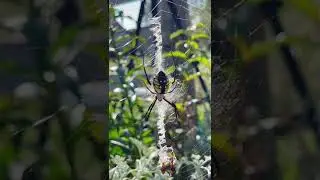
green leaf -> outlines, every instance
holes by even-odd
[[[129,34],[125,34],[125,35],[118,37],[115,41],[115,42],[120,43],[128,39],[132,38]]]
[[[209,59],[203,56],[197,56],[199,57],[192,58],[188,60],[189,63],[196,62],[198,62],[204,65],[204,66],[209,68],[210,70],[211,68],[211,63]]]
[[[109,139],[117,139],[119,137],[119,133],[118,133],[117,129],[110,129],[109,134]]]
[[[234,147],[230,141],[230,135],[225,133],[217,132],[213,137],[212,141],[216,143],[212,143],[213,147],[219,151],[224,152],[228,157],[232,158],[236,156],[237,154],[237,153]]]
[[[203,105],[199,105],[201,106],[197,106],[197,111],[199,116],[198,120],[199,118],[199,121],[204,121],[205,119],[205,109]]]
[[[180,36],[185,34],[185,30],[181,29],[179,30],[178,30],[175,32],[171,34],[170,35],[170,39],[174,39]]]
[[[207,34],[203,33],[195,33],[197,34],[193,34],[191,37],[191,40],[205,39],[209,39],[209,36]]]
[[[275,41],[268,41],[266,42],[259,42],[255,43],[248,48],[242,48],[248,50],[245,52],[243,52],[244,58],[246,60],[250,60],[267,55],[267,54],[272,52],[275,51],[280,44],[281,43],[279,43]]]
[[[178,110],[178,111],[183,112],[184,112],[185,109],[182,103],[177,103],[175,104]]]
[[[111,155],[123,155],[124,153],[122,148],[118,146],[113,146],[115,147],[112,147],[109,151]]]
[[[186,42],[186,44],[194,49],[199,49],[199,46],[197,42],[193,41],[190,41],[190,40]]]
[[[144,67],[141,65],[140,66],[136,66],[136,67],[128,71],[127,76],[129,78],[131,78],[134,74],[135,72],[140,70]]]
[[[148,145],[152,143],[153,142],[153,138],[151,137],[144,137],[143,139],[143,143]]]
[[[142,43],[146,43],[146,39],[144,37],[140,36],[137,36],[133,38],[135,39]]]
[[[121,141],[127,144],[129,144],[130,141],[128,137],[121,137],[121,139],[120,137]]]
[[[115,9],[113,8],[111,4],[109,4],[109,16],[110,14],[112,18],[115,14]]]
[[[201,29],[206,28],[205,24],[204,24],[200,22],[200,24],[199,22],[196,26],[197,29]]]
[[[193,74],[189,75],[188,75],[185,77],[185,81],[189,81],[193,80],[198,77],[202,75],[201,74],[200,72],[196,73]]]
[[[129,127],[128,129],[130,134],[136,134],[136,129],[132,127]]]
[[[150,135],[152,133],[151,129],[149,129],[144,131],[143,130],[142,136],[144,137]]]
[[[175,70],[175,66],[173,65],[171,66],[166,69],[166,73],[168,74],[172,74]]]
[[[183,47],[186,41],[184,40],[179,40],[175,45],[176,50],[177,49],[181,47],[182,45]]]
[[[187,58],[186,54],[180,51],[170,51],[172,52],[164,53],[163,57],[164,55],[164,58],[169,57],[174,57],[179,58],[184,60],[188,59]]]

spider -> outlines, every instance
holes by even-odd
[[[172,176],[174,175],[176,171],[175,170],[174,157],[170,157],[170,161],[169,163],[165,163],[163,162],[161,167],[161,171],[163,175],[167,170],[169,174],[171,176]]]
[[[175,90],[176,86],[176,83],[175,85],[170,91],[169,89],[169,85],[170,83],[167,76],[164,72],[160,70],[153,79],[152,84],[151,82],[145,68],[144,57],[143,58],[143,62],[144,72],[147,80],[148,86],[145,82],[144,83],[149,92],[155,95],[156,95],[155,98],[149,107],[145,115],[145,121],[148,121],[149,117],[154,106],[157,100],[160,101],[164,100],[165,101],[174,108],[176,120],[177,120],[178,116],[177,115],[177,109],[175,104],[167,100],[164,95],[167,94],[171,93]],[[171,85],[173,85],[174,84],[176,79],[175,80],[175,76]],[[154,91],[153,91],[148,87],[149,84],[149,86],[153,87]]]
[[[162,174],[165,174],[163,173],[168,172],[171,177],[175,174],[176,170],[175,166],[176,164],[176,158],[174,152],[172,151],[173,152],[168,152],[168,156],[169,158],[167,162],[162,162],[161,169]]]

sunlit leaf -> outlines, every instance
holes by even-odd
[[[151,137],[145,137],[142,139],[144,144],[148,144],[147,145],[152,143],[153,142],[153,138]]]
[[[210,70],[211,68],[211,63],[208,58],[207,58],[203,56],[197,56],[199,57],[192,58],[188,60],[189,63],[196,62],[198,62],[204,65],[204,66],[209,68]]]
[[[117,139],[119,137],[119,133],[118,133],[117,129],[110,129],[109,132],[109,139]]]
[[[109,13],[111,16],[111,17],[115,15],[115,10],[111,5],[110,3],[109,5]]]
[[[199,29],[201,29],[206,28],[205,24],[204,24],[200,22],[201,23],[196,24],[196,28]]]
[[[145,130],[144,130],[142,134],[143,138],[144,137],[149,135],[153,132],[149,129]]]
[[[170,34],[169,38],[170,36],[170,39],[174,39],[180,36],[185,34],[185,30],[181,29],[179,30],[178,30],[175,32],[171,34]]]
[[[197,106],[197,110],[199,117],[197,118],[201,121],[204,121],[205,119],[205,110],[203,106],[202,105],[200,106],[201,105]]]
[[[168,74],[172,74],[175,70],[175,66],[173,65],[171,66],[166,69],[166,73]]]
[[[122,148],[118,146],[115,146],[110,149],[112,150],[109,150],[110,154],[113,155],[123,155],[124,153]]]
[[[190,46],[194,49],[199,49],[199,46],[197,42],[193,41],[188,41],[185,43],[189,46]]]
[[[136,134],[136,129],[133,127],[129,127],[128,129],[130,134]]]
[[[185,60],[187,59],[187,55],[184,53],[180,51],[172,51],[170,52],[164,53],[164,58],[168,57],[172,57],[179,58]]]
[[[201,77],[201,73],[199,72],[197,73],[193,73],[195,74],[188,75],[185,77],[185,81],[189,81],[194,80],[194,79],[199,77],[200,75]]]
[[[183,112],[185,111],[184,106],[182,103],[176,103],[176,108],[177,106],[178,111]]]
[[[191,37],[191,40],[205,39],[209,39],[209,36],[207,34],[203,33],[195,33],[197,34],[193,34]]]

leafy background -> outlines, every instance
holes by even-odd
[[[1,40],[0,55],[1,70],[0,75],[1,88],[0,97],[0,122],[1,126],[0,141],[0,179],[33,179],[106,179],[107,169],[105,165],[107,155],[106,140],[106,121],[105,106],[107,97],[106,88],[107,77],[105,71],[106,56],[105,45],[105,20],[103,12],[103,1],[75,1],[71,0],[65,1],[54,0],[50,1],[20,0],[10,1],[0,1],[1,12],[0,29]]]
[[[307,114],[312,115],[318,120],[319,96],[319,87],[317,82],[319,69],[318,57],[318,42],[319,38],[317,34],[318,23],[319,1],[297,1],[293,0],[283,1],[272,1],[273,5],[279,3],[279,8],[276,12],[271,6],[267,7],[262,4],[270,1],[231,0],[229,1],[216,1],[216,10],[214,15],[213,46],[214,55],[213,59],[215,66],[213,90],[214,111],[213,144],[219,168],[216,179],[317,179],[319,166],[318,134],[315,130],[318,126],[312,122]],[[292,58],[283,55],[283,45],[288,45],[302,75],[302,83],[298,84],[297,78],[292,77],[298,73],[292,73],[287,62]],[[268,9],[267,13],[274,18],[277,11],[280,24],[286,32],[276,36],[271,23],[263,12],[263,7]],[[303,96],[301,90],[305,82],[307,89]]]

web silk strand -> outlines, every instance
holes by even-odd
[[[166,165],[172,161],[174,165],[176,161],[174,154],[173,148],[169,146],[166,145],[166,140],[165,133],[166,135],[165,125],[164,120],[165,122],[165,115],[167,110],[168,112],[168,106],[164,105],[162,101],[158,107],[158,119],[157,123],[158,133],[159,139],[158,137],[159,155],[159,162],[161,166]],[[156,51],[155,54],[155,63],[157,71],[163,71],[163,66],[162,68],[163,63],[162,52],[162,38],[160,17],[155,17],[153,18],[152,19],[152,25],[151,31],[152,31],[155,38]]]

